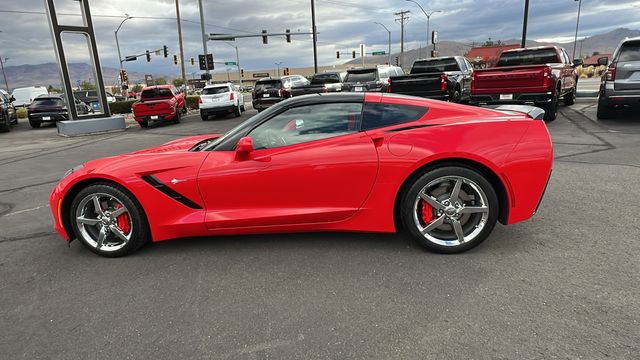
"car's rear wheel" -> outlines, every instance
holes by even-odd
[[[401,205],[401,216],[404,226],[419,244],[432,251],[442,253],[458,253],[475,247],[488,237],[496,223],[499,213],[497,196],[495,191],[487,179],[477,172],[468,168],[453,166],[447,166],[430,171],[420,177],[415,181],[404,195]]]
[[[73,200],[70,214],[72,227],[78,239],[88,248],[96,254],[109,257],[117,257],[129,254],[139,248],[150,240],[150,233],[146,217],[142,208],[135,198],[124,189],[119,187],[106,184],[94,184],[80,191]]]
[[[544,105],[539,106],[545,111],[544,120],[550,122],[556,120],[558,112],[559,99],[560,95],[559,91],[556,91],[556,92],[552,97],[551,101]]]
[[[179,124],[181,119],[181,110],[178,108],[176,108],[175,111],[175,115],[173,121],[175,124]]]
[[[10,130],[10,125],[11,121],[8,115],[9,114],[6,114],[2,122],[1,124],[0,122],[0,132],[9,132]]]
[[[37,121],[29,120],[29,123],[32,128],[39,128],[41,125],[41,123]]]
[[[454,91],[450,100],[450,102],[457,103],[459,103],[461,99],[461,94],[459,89],[457,87]]]
[[[235,106],[233,110],[234,116],[237,117],[241,116],[241,113],[240,106]]]
[[[597,118],[600,119],[609,119],[613,117],[614,113],[614,109],[612,106],[608,105],[604,99],[601,94],[598,101],[597,114]]]
[[[563,99],[564,103],[566,106],[570,106],[574,104],[576,100],[576,87],[574,86],[570,92],[564,95]]]
[[[209,116],[205,114],[201,113],[200,115],[202,120],[204,121],[208,120]]]
[[[149,123],[145,120],[141,121],[140,120],[139,124],[141,128],[147,128],[149,125]]]

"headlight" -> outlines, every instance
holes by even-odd
[[[82,164],[80,164],[66,171],[61,180],[72,174],[74,172],[84,167],[84,165]]]

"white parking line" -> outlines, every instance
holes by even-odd
[[[40,206],[28,209],[21,210],[10,213],[4,215],[5,217],[12,216],[20,214],[27,212],[33,211],[46,207],[50,206],[48,205],[42,205]]]

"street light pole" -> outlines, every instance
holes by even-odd
[[[577,19],[576,26],[574,41],[573,51],[572,60],[575,59],[575,55],[577,42],[577,38],[579,25],[580,16],[581,8],[581,0],[574,0],[578,2],[579,2]]]
[[[277,76],[280,77],[280,65],[284,62],[276,62],[275,64],[277,67]]]
[[[383,27],[388,33],[388,64],[391,65],[391,32],[384,24],[377,22],[374,23],[377,24]]]
[[[186,76],[186,70],[184,58],[184,54],[182,36],[181,22],[180,15],[179,0],[175,0],[176,10],[177,25],[179,45],[181,68],[183,84],[186,86],[187,81]]]
[[[311,4],[312,26],[313,45],[314,61],[314,73],[318,73],[317,49],[317,35],[315,17],[315,1],[311,0]]]
[[[421,10],[427,18],[427,47],[428,57],[431,57],[431,53],[429,52],[430,32],[430,17],[434,14],[439,12],[443,12],[441,10],[437,10],[428,12],[424,10],[424,9],[417,1],[413,0],[407,0],[405,1],[416,3],[414,4],[418,5]]]
[[[236,61],[238,76],[238,82],[239,86],[242,86],[241,65],[240,67],[239,53],[238,46],[230,44],[231,43],[223,42],[226,44],[230,46],[235,48],[236,56]]]
[[[121,54],[118,37],[118,32],[123,24],[128,20],[133,18],[128,14],[125,14],[125,18],[119,25],[115,31],[115,38],[117,47],[120,73],[121,74],[124,69],[123,66],[123,60]],[[124,79],[120,79],[123,86],[124,84]]]
[[[7,78],[4,67],[4,62],[5,64],[8,59],[9,58],[2,58],[0,55],[0,66],[2,69],[2,71],[6,88],[7,93],[8,92],[10,91],[8,83]]]
[[[525,48],[526,46],[527,25],[528,21],[529,4],[529,0],[525,0],[524,16],[523,21],[523,27],[521,43],[521,48]]]

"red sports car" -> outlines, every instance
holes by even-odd
[[[497,221],[510,224],[530,218],[539,205],[551,173],[553,154],[552,143],[540,109],[526,106],[506,106],[496,109],[488,109],[392,94],[367,93],[309,95],[286,100],[253,117],[226,133],[184,138],[150,149],[91,161],[70,170],[52,192],[50,202],[57,232],[68,241],[76,238],[95,253],[106,256],[121,256],[134,251],[149,241],[198,236],[314,231],[355,231],[392,233],[403,227],[422,245],[433,251],[447,253],[461,252],[477,245],[489,235]]]

